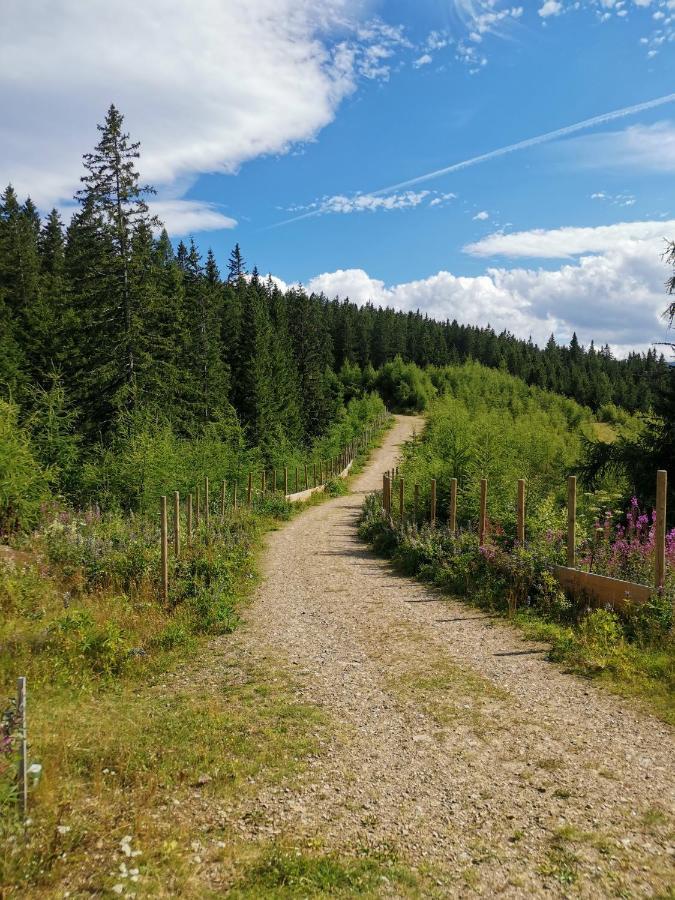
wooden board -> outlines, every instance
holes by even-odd
[[[326,486],[322,484],[313,488],[309,488],[305,490],[289,494],[286,495],[285,499],[292,503],[308,501],[314,493],[323,492]],[[346,477],[351,469],[353,462],[352,460],[341,473],[340,472],[338,477]]]
[[[553,571],[563,587],[577,593],[585,593],[596,605],[601,606],[608,604],[618,609],[624,608],[633,604],[640,604],[648,601],[652,593],[652,588],[644,585],[621,580],[564,566],[554,566]]]

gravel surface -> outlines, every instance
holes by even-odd
[[[396,574],[357,540],[356,526],[364,494],[381,486],[381,473],[396,463],[398,448],[423,422],[400,416],[366,471],[355,480],[352,493],[305,512],[269,538],[264,564],[264,579],[237,640],[238,650],[258,663],[268,657],[288,667],[303,699],[321,706],[335,724],[330,746],[314,759],[298,785],[262,789],[256,801],[259,817],[245,816],[236,826],[250,840],[268,840],[271,834],[295,841],[314,840],[343,852],[392,850],[413,867],[437,873],[440,892],[448,896],[560,896],[607,897],[673,896],[675,850],[673,846],[673,731],[631,704],[564,672],[545,659],[545,647],[527,642],[508,624]]]

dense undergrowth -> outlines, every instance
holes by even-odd
[[[42,504],[34,530],[16,534],[0,558],[0,695],[7,709],[0,734],[0,885],[19,896],[28,885],[48,887],[61,867],[53,845],[64,842],[59,827],[77,830],[90,834],[83,844],[91,853],[93,836],[118,816],[121,801],[129,817],[143,802],[138,793],[183,784],[193,756],[198,767],[210,765],[215,730],[225,734],[215,742],[244,779],[252,772],[287,770],[289,752],[297,762],[307,750],[303,727],[313,725],[311,709],[292,704],[283,686],[265,686],[265,674],[256,688],[233,691],[237,703],[226,714],[221,697],[209,697],[203,709],[180,697],[163,712],[150,709],[148,691],[188,658],[197,660],[207,638],[234,631],[256,575],[256,562],[262,536],[304,507],[256,487],[252,506],[232,506],[232,487],[228,488],[226,515],[222,515],[219,496],[212,496],[208,531],[203,519],[187,543],[185,508],[181,517],[183,540],[179,559],[169,553],[169,603],[161,602],[159,516],[140,502],[135,510],[124,511],[120,502],[76,510],[52,495]],[[23,844],[16,792],[16,726],[10,701],[18,674],[28,676],[30,760],[42,768],[40,780],[31,791],[29,841]],[[327,455],[363,432],[384,409],[380,399],[353,400],[346,415],[325,438],[319,451]],[[152,480],[143,496],[155,500],[158,492],[170,493],[195,458],[162,457],[160,447],[147,449]],[[197,477],[230,471],[208,467],[213,458],[204,453]],[[327,495],[344,492],[344,480],[333,478],[326,483]],[[297,736],[288,741],[286,717],[299,720]],[[123,777],[130,796],[117,797],[115,791]],[[357,471],[370,448],[364,447],[353,465]],[[82,807],[93,802],[101,806],[100,815]]]
[[[586,598],[574,599],[562,589],[550,571],[553,564],[565,564],[565,495],[567,474],[574,471],[581,457],[583,436],[592,425],[591,413],[572,401],[527,386],[519,380],[474,364],[446,371],[447,394],[432,403],[425,432],[406,446],[401,471],[404,482],[405,509],[403,522],[398,514],[398,481],[394,485],[393,519],[384,516],[378,494],[366,499],[360,533],[379,552],[390,557],[401,572],[420,577],[483,608],[510,615],[532,636],[550,641],[552,656],[580,673],[601,678],[620,691],[647,698],[661,715],[674,722],[675,650],[673,639],[673,604],[675,600],[675,530],[667,535],[667,572],[665,588],[646,605],[618,611],[593,608]],[[652,510],[642,509],[639,499],[627,497],[624,481],[607,478],[599,490],[580,494],[578,522],[578,564],[588,570],[649,585],[653,583],[654,521]],[[527,478],[526,543],[523,548],[516,543],[516,482],[521,476]],[[479,547],[477,532],[479,479],[488,478],[489,535],[485,547]],[[452,477],[458,478],[458,532],[454,536],[447,526],[449,488]],[[435,528],[428,525],[430,479],[438,482],[438,520]],[[419,508],[415,511],[413,485],[420,484]],[[622,425],[633,430],[640,427],[631,419]],[[598,542],[598,528],[603,528],[603,539]]]

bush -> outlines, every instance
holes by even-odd
[[[375,385],[379,393],[388,407],[399,412],[420,412],[426,409],[431,401],[436,395],[436,390],[428,374],[413,363],[405,363],[399,355],[393,361],[382,366],[376,376]]]
[[[18,425],[18,407],[0,399],[0,538],[4,538],[20,529],[30,529],[38,522],[42,505],[50,496],[49,486],[50,473],[41,467],[36,458],[27,432]]]

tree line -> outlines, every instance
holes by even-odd
[[[552,336],[545,348],[493,329],[432,320],[418,311],[406,313],[309,293],[299,287],[284,291],[254,268],[249,271],[238,244],[231,253],[226,272],[221,273],[210,248],[204,257],[193,240],[174,245],[147,205],[154,189],[141,183],[136,166],[141,149],[124,130],[122,114],[112,105],[99,129],[99,142],[85,158],[77,209],[66,227],[55,209],[43,220],[31,199],[21,200],[10,185],[0,198],[0,390],[29,414],[37,405],[77,431],[85,445],[105,443],[114,434],[148,418],[168,423],[180,436],[196,436],[212,423],[238,421],[251,447],[308,446],[327,429],[346,400],[377,385],[377,370],[398,356],[421,367],[475,360],[523,378],[527,383],[562,393],[596,409],[610,401],[631,411],[648,411],[669,380],[668,364],[655,349],[617,361],[608,348],[581,347],[575,335],[569,346],[558,346]]]

